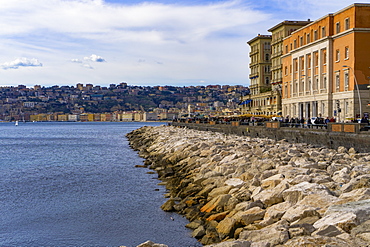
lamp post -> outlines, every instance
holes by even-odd
[[[360,93],[357,80],[355,73],[355,72],[352,67],[345,65],[342,66],[348,68],[351,70],[352,70],[354,76],[354,80],[355,82],[358,95],[359,102],[360,112],[360,118],[362,118],[362,111],[361,100]]]

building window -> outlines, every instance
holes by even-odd
[[[318,56],[318,52],[314,52],[314,66],[317,67],[318,65],[318,61],[319,57]]]
[[[268,85],[270,82],[270,78],[268,77],[266,77],[265,80],[266,85]]]
[[[345,47],[345,59],[349,59],[349,47],[347,47],[349,46]]]
[[[300,57],[300,69],[302,72],[303,74],[304,72],[304,58],[302,57]]]
[[[345,21],[345,30],[351,29],[350,28],[350,18],[346,18]]]
[[[340,24],[338,21],[336,24],[336,32],[337,34],[340,33]]]
[[[340,75],[338,74],[336,74],[335,79],[335,87],[337,92],[339,92],[340,86]]]
[[[338,48],[335,53],[335,58],[336,62],[340,61],[340,51]]]
[[[297,59],[294,59],[294,69],[293,67],[294,72],[298,72],[298,63]]]
[[[270,55],[269,54],[265,54],[265,60],[268,61],[269,61],[270,57]]]
[[[298,81],[295,81],[294,87],[294,91],[292,92],[297,93],[298,83]]]
[[[298,48],[297,47],[297,41],[295,39],[293,43],[294,43],[294,49]]]
[[[288,73],[288,67],[286,65],[284,69],[285,70],[285,74],[287,77]]]
[[[311,42],[310,38],[310,34],[307,34],[307,44]]]
[[[325,76],[323,76],[321,88],[324,89],[326,89],[327,81],[327,77]]]
[[[270,66],[265,66],[265,68],[264,68],[266,73],[270,73]]]
[[[285,52],[288,53],[288,45],[286,45],[285,48]]]
[[[322,64],[325,65],[327,60],[327,58],[326,49],[323,49],[322,52]]]
[[[318,38],[318,33],[316,29],[314,32],[314,40],[315,42]]]
[[[322,27],[321,32],[321,36],[322,38],[326,36],[326,27]]]
[[[311,55],[307,55],[307,68],[310,69],[311,69]]]
[[[349,75],[347,71],[344,73],[344,81],[345,91],[348,91],[349,81]]]
[[[285,97],[288,97],[288,87],[286,84],[284,87],[284,93]]]
[[[300,37],[299,42],[300,40],[300,44],[298,45],[303,46],[303,37]]]
[[[323,115],[324,113],[325,115],[325,109],[326,111],[325,107],[325,103],[322,103],[321,111]]]

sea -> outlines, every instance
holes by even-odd
[[[13,123],[0,123],[0,246],[30,247],[39,246],[57,247],[80,246],[94,247],[103,246],[136,246],[148,240],[174,247],[202,246],[191,235],[190,231],[184,226],[189,222],[179,214],[161,211],[160,207],[167,199],[163,197],[166,192],[165,187],[158,185],[159,181],[156,174],[150,174],[149,169],[134,167],[143,164],[143,159],[131,148],[125,135],[133,130],[145,126],[156,126],[164,123],[119,122],[115,123],[101,122],[20,122],[18,126]]]

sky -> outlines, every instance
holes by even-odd
[[[268,34],[268,29],[285,20],[314,20],[338,11],[355,2],[346,0],[200,0],[156,0],[152,1],[128,0],[0,0],[0,86],[10,86],[25,85],[29,87],[36,85],[48,86],[59,85],[75,85],[79,83],[106,86],[123,82],[133,85],[149,86],[166,85],[180,86],[217,84],[222,85],[249,85],[249,48],[247,42],[259,34]],[[361,2],[370,4],[370,0]]]

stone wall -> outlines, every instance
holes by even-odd
[[[307,143],[319,147],[324,147],[336,149],[341,146],[348,148],[353,148],[359,152],[370,152],[370,132],[366,131],[363,131],[359,133],[353,133],[329,131],[325,129],[290,128],[287,127],[283,128],[274,128],[274,125],[269,128],[262,126],[257,126],[241,125],[237,126],[230,124],[205,124],[185,123],[173,122],[171,125],[206,131],[211,131],[229,134],[243,135],[252,137],[269,138],[275,140],[280,140],[284,139],[293,143]]]

